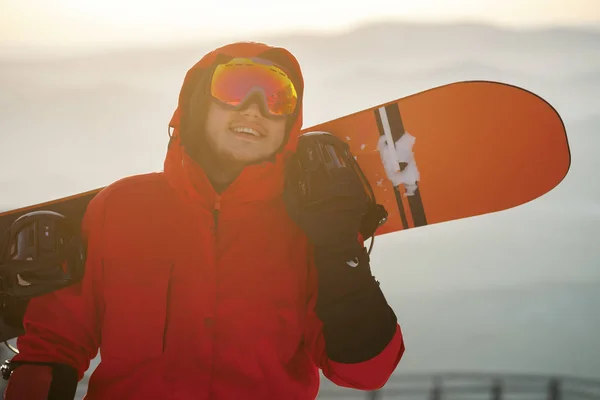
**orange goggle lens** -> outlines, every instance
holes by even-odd
[[[235,58],[228,62],[217,66],[212,77],[210,92],[212,97],[224,104],[234,107],[239,107],[252,95],[257,94],[261,95],[268,111],[274,116],[286,116],[294,113],[297,107],[298,95],[294,84],[284,71],[267,61],[244,58]]]

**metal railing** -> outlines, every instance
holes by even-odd
[[[370,392],[340,388],[325,384],[319,392],[318,400],[340,399],[386,400],[391,399],[414,400],[572,400],[600,400],[600,380],[558,376],[546,376],[526,374],[461,373],[417,374],[404,374],[400,373],[391,378],[381,390]]]

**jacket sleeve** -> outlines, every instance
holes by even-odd
[[[305,330],[305,343],[314,363],[320,368],[324,376],[338,386],[367,391],[379,389],[385,385],[397,367],[405,351],[405,346],[401,328],[397,322],[395,332],[383,350],[370,359],[357,362],[336,362],[327,355],[326,341],[323,329],[323,323],[315,311],[317,296],[316,271],[312,267],[309,274],[309,294]],[[379,328],[372,325],[368,328],[374,330]],[[378,332],[373,332],[373,336],[378,336]],[[365,321],[365,325],[369,325],[369,321]]]
[[[90,362],[98,353],[100,337],[100,327],[103,313],[101,279],[101,266],[97,256],[97,236],[101,234],[101,201],[98,194],[90,203],[82,222],[82,237],[87,246],[87,255],[83,279],[79,283],[30,300],[23,319],[24,334],[17,339],[17,345],[19,352],[12,360],[17,361],[48,362],[65,364],[77,370],[79,381],[89,367]]]

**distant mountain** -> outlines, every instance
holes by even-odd
[[[411,23],[392,21],[380,21],[357,26],[353,29],[339,33],[296,33],[263,35],[248,37],[248,40],[258,40],[289,47],[300,54],[322,55],[326,59],[345,57],[361,58],[370,53],[375,53],[379,56],[397,52],[419,53],[422,49],[444,48],[449,50],[464,49],[470,52],[478,49],[483,51],[496,50],[503,48],[513,51],[534,48],[538,51],[555,50],[561,47],[592,50],[600,48],[600,30],[592,27],[571,27],[512,29],[483,24],[467,23],[444,24],[428,23]],[[155,47],[143,46],[114,50],[99,51],[91,49],[68,57],[59,57],[70,63],[76,62],[77,58],[92,61],[115,57],[129,64],[136,61],[140,64],[158,65],[162,59],[164,64],[174,59],[199,56],[209,49],[227,42],[229,40],[208,40],[190,44],[159,45]],[[0,60],[18,60],[24,58],[3,51]],[[24,57],[43,60],[53,59],[51,51],[45,50],[41,56]],[[22,49],[21,54],[25,53],[26,49]]]

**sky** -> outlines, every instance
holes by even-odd
[[[126,46],[132,44],[150,45],[154,43],[194,41],[201,39],[217,40],[242,35],[264,34],[286,31],[331,31],[348,29],[357,24],[384,19],[397,19],[413,22],[429,21],[433,22],[474,21],[514,27],[549,25],[600,24],[600,0],[368,0],[343,1],[339,0],[252,0],[201,1],[190,0],[0,0],[0,45],[65,46],[91,45]]]

